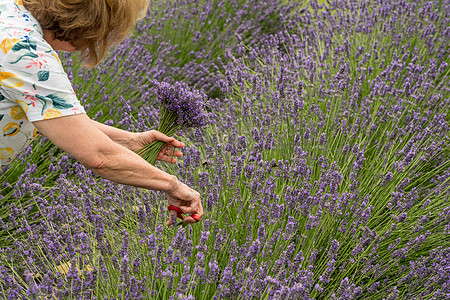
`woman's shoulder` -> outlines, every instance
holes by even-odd
[[[7,52],[11,47],[11,45],[20,40],[31,40],[29,39],[43,40],[43,34],[42,29],[39,24],[29,11],[24,8],[21,0],[0,0],[0,46],[3,53]]]
[[[0,14],[0,68],[5,68],[7,65],[12,67],[21,61],[35,59],[43,53],[45,57],[55,54],[50,45],[44,40],[41,27],[28,11],[22,6],[18,5],[16,0],[0,0],[0,5],[7,5],[7,9]]]

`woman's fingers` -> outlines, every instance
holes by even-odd
[[[183,212],[184,216],[183,222],[191,224],[196,223],[200,221],[203,215],[203,211],[201,207],[195,206],[194,207],[181,205],[180,208]],[[177,224],[170,221],[174,218],[172,218],[167,222],[167,226]]]
[[[170,163],[177,163],[177,159],[174,157],[180,157],[183,155],[181,151],[174,149],[170,148],[181,148],[185,147],[185,144],[179,141],[172,137],[170,137],[159,131],[155,130],[150,130],[152,131],[147,132],[151,138],[151,140],[157,140],[162,141],[165,143],[158,155],[156,160],[158,160]]]
[[[184,218],[184,222],[191,224],[194,223],[198,222],[198,221],[194,219],[190,216],[188,216]]]
[[[201,219],[203,216],[203,209],[199,198],[198,200],[191,202],[189,206],[180,206],[180,207],[184,213],[194,214],[198,216]],[[192,223],[197,222],[197,220],[196,220],[191,217],[188,217],[192,219]]]
[[[180,157],[183,155],[181,151],[179,151],[172,149],[167,149],[162,153],[165,155],[171,157],[169,156]]]
[[[197,213],[197,208],[185,206],[180,206],[181,210],[185,213]]]
[[[181,148],[185,147],[185,144],[179,141],[172,137],[169,137],[161,132],[156,130],[152,130],[151,133],[153,137],[157,140],[162,141],[174,147],[175,148]]]
[[[177,150],[168,148],[168,144],[164,145],[157,157],[158,160],[167,162],[172,163],[176,163],[177,161],[178,160],[173,157],[179,157],[183,156],[182,152]]]
[[[178,160],[174,157],[160,153],[157,157],[158,160],[171,163],[176,163],[177,161]]]

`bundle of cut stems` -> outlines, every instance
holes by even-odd
[[[174,135],[178,130],[183,128],[204,126],[207,122],[207,115],[204,109],[207,97],[205,93],[200,91],[191,89],[182,83],[178,82],[174,85],[164,82],[155,82],[157,95],[160,102],[160,121],[157,130],[170,137]],[[155,164],[156,159],[158,155],[165,143],[161,141],[155,141],[135,151],[151,164]]]

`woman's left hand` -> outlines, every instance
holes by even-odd
[[[161,161],[175,163],[178,161],[175,157],[181,157],[183,152],[173,149],[176,148],[181,148],[185,147],[185,144],[156,130],[151,130],[146,132],[138,133],[133,133],[133,137],[132,140],[129,144],[129,149],[134,151],[157,140],[161,141],[165,143],[158,155],[156,159]]]

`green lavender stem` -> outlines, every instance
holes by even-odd
[[[160,122],[157,130],[161,132],[170,137],[174,135],[177,130],[181,127],[177,122],[177,117],[176,113],[168,111],[164,105],[161,105],[160,112]],[[156,161],[158,155],[165,143],[157,140],[135,151],[138,154],[151,164],[154,165]]]

